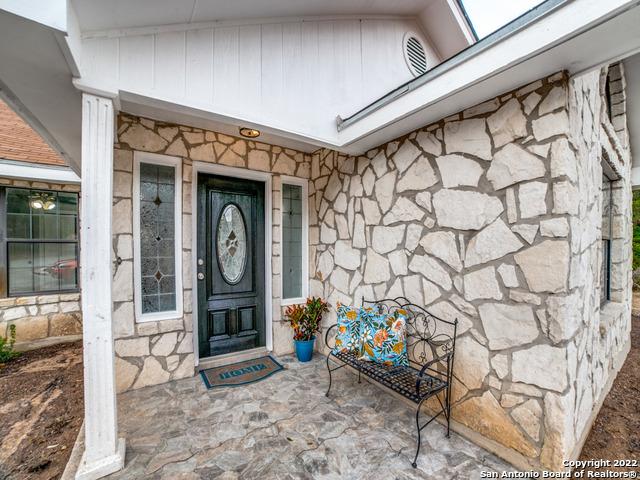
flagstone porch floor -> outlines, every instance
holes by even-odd
[[[324,357],[316,354],[310,363],[300,364],[292,356],[279,359],[287,369],[262,381],[244,386],[207,390],[199,376],[162,385],[128,392],[119,396],[119,415],[120,431],[127,443],[125,469],[107,478],[114,479],[364,479],[478,479],[481,471],[512,469],[509,465],[454,433],[447,440],[444,428],[438,424],[429,425],[423,432],[423,444],[416,470],[410,466],[416,447],[414,412],[411,406],[364,380],[359,386],[356,376],[344,369],[336,371],[330,398],[324,396],[328,382]]]

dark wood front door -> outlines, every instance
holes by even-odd
[[[201,358],[235,352],[265,345],[265,266],[264,183],[227,177],[198,174],[198,255],[197,259],[199,352]]]

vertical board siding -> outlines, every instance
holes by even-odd
[[[301,31],[302,53],[304,61],[304,66],[302,74],[304,89],[302,97],[300,98],[301,108],[308,109],[313,109],[317,108],[318,100],[317,94],[319,81],[319,73],[321,69],[319,62],[318,33],[318,22],[303,22]],[[311,121],[310,115],[302,115],[300,121],[300,128],[307,130],[313,128]]]
[[[261,82],[262,107],[264,113],[282,110],[283,99],[283,28],[282,24],[266,24],[261,26],[262,34]]]
[[[102,82],[108,84],[117,84],[119,65],[118,52],[119,38],[114,38],[105,37],[84,40],[82,44],[82,77],[101,79]]]
[[[239,27],[225,27],[214,29],[213,79],[214,87],[214,104],[220,105],[223,111],[229,112],[233,111],[237,108],[236,104],[239,97],[238,83],[239,83]]]
[[[228,114],[314,136],[328,134],[335,130],[335,116],[350,114],[411,78],[403,53],[403,37],[408,30],[421,34],[416,22],[409,19],[338,19],[214,27],[183,31],[127,36],[116,38],[92,38],[83,40],[83,73],[89,83],[116,85],[120,89],[171,101],[183,98],[187,102],[218,113]],[[423,37],[431,65],[438,61],[427,40]]]
[[[308,98],[305,86],[303,73],[305,66],[302,51],[302,24],[297,22],[283,25],[282,46],[283,44],[283,90],[286,94],[283,99],[284,100],[282,104],[286,115],[294,116],[300,118],[307,102]],[[303,102],[299,101],[304,98]]]
[[[170,32],[156,35],[155,46],[155,89],[160,93],[175,98],[185,96],[185,42],[186,32]]]
[[[213,29],[204,29],[188,31],[186,39],[186,60],[185,64],[186,86],[186,97],[201,103],[212,103],[214,86],[213,79]]]
[[[123,37],[119,39],[119,82],[122,88],[137,91],[144,91],[153,89],[154,53],[154,36],[150,35],[140,36]]]
[[[334,28],[335,62],[338,82],[334,88],[335,107],[343,106],[346,112],[362,107],[363,103],[361,96],[364,85],[362,75],[361,23],[357,21],[336,22]]]
[[[405,30],[400,33],[398,24],[394,21],[368,20],[362,20],[363,69],[370,84],[368,91],[375,99],[401,84],[388,72],[401,71],[407,72],[403,77],[407,80],[412,77],[405,63],[402,47],[402,37]]]
[[[240,26],[239,33],[239,81],[238,85],[239,91],[239,105],[236,107],[242,112],[252,111],[258,108],[261,103],[261,61],[262,53],[261,30],[260,25]]]

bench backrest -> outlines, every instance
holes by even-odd
[[[396,297],[398,298],[373,301],[362,299],[362,305],[377,309],[380,313],[393,314],[398,310],[403,310],[406,317],[406,340],[408,357],[410,362],[421,366],[437,358],[445,359],[449,355],[453,355],[455,348],[455,343],[457,332],[457,319],[453,321],[444,320],[430,313],[423,307],[412,303],[404,297]]]

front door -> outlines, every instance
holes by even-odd
[[[197,259],[199,352],[201,358],[265,346],[265,266],[264,183],[227,177],[198,174],[198,255]]]

